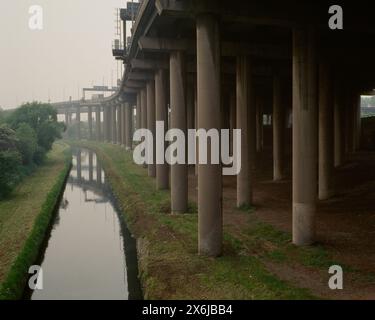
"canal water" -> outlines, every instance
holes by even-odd
[[[56,214],[50,234],[40,258],[39,264],[42,268],[43,277],[43,289],[28,293],[32,300],[80,299],[108,299],[121,300],[142,298],[139,284],[135,241],[122,221],[111,191],[106,182],[105,174],[94,152],[82,149],[73,149],[73,164],[58,211]]]

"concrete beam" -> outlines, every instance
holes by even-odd
[[[148,70],[167,69],[169,68],[169,64],[168,61],[156,60],[133,59],[132,59],[131,61],[131,65],[132,69]]]

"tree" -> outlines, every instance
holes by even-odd
[[[57,122],[57,113],[50,104],[46,104],[35,102],[23,105],[12,113],[9,117],[8,121],[13,129],[18,128],[21,123],[26,123],[35,131],[37,138],[38,145],[47,151],[51,149],[53,143],[56,139],[61,138],[61,133],[63,129],[63,125]]]
[[[17,149],[17,145],[18,141],[15,132],[6,125],[0,125],[0,199],[1,199],[8,195],[19,181],[21,175],[19,174],[22,161],[21,153]]]
[[[29,125],[25,123],[21,123],[17,129],[16,128],[17,146],[19,151],[22,155],[23,166],[24,165],[28,166],[33,164],[34,156],[36,152],[38,147],[36,134],[33,128]]]

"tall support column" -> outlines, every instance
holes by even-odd
[[[101,141],[101,109],[100,111],[101,107],[99,106],[97,106],[96,109],[96,116],[95,114],[96,122],[96,141]]]
[[[127,104],[125,104],[125,109],[124,109],[126,117],[125,116],[126,122],[126,127],[125,125],[126,133],[126,140],[125,142],[126,146],[126,150],[132,150],[132,138],[133,118],[133,108],[131,105]]]
[[[127,123],[126,116],[126,103],[123,103],[125,104],[120,105],[120,116],[121,120],[120,121],[122,124],[120,132],[121,140],[121,145],[123,145],[126,149],[126,127]]]
[[[319,182],[318,195],[320,200],[325,200],[330,198],[333,194],[332,185],[334,162],[334,153],[333,149],[334,145],[333,124],[334,124],[333,105],[334,101],[333,96],[333,85],[330,68],[328,62],[322,62],[319,66]]]
[[[123,135],[125,121],[124,120],[124,115],[123,104],[120,104],[117,108],[117,121],[118,125],[117,130],[117,140],[119,145],[121,146],[125,145],[125,141]]]
[[[80,107],[77,107],[76,117],[77,129],[77,139],[80,140],[81,138],[81,120]]]
[[[237,128],[237,118],[236,113],[237,115],[236,108],[237,108],[236,101],[237,101],[235,93],[231,93],[230,96],[230,102],[229,100],[230,106],[230,154],[233,155],[233,147],[234,147],[233,143],[233,139],[234,131],[233,130]]]
[[[362,128],[361,111],[361,95],[358,95],[356,103],[357,108],[356,109],[356,113],[355,117],[356,121],[356,150],[359,150],[361,147]]]
[[[283,172],[284,166],[283,162],[284,158],[284,152],[285,144],[284,146],[285,120],[285,115],[283,111],[283,107],[281,97],[281,80],[279,75],[275,75],[273,82],[273,177],[274,181],[280,181],[283,177]]]
[[[334,163],[335,167],[341,166],[343,162],[344,141],[343,136],[343,126],[344,122],[343,115],[343,105],[342,92],[340,89],[340,84],[336,78],[334,89]]]
[[[136,128],[137,130],[141,128],[141,97],[141,93],[138,93],[137,96],[136,113]]]
[[[117,108],[118,110],[117,106],[113,106],[112,109],[112,123],[113,125],[112,130],[112,140],[113,144],[117,144]]]
[[[65,124],[67,128],[69,124],[69,115],[67,111],[65,113]]]
[[[186,129],[187,125],[186,112],[186,86],[185,61],[183,52],[178,51],[170,53],[170,88],[171,126],[170,124],[171,129],[178,129],[183,131],[186,138]],[[171,209],[172,213],[186,213],[188,208],[188,175],[187,164],[173,164],[171,167]]]
[[[318,112],[317,89],[317,74],[316,45],[315,32],[309,28],[299,28],[293,30],[293,243],[297,245],[309,245],[314,242],[315,234],[315,222],[317,191],[317,163],[318,159],[317,154],[317,118]]]
[[[210,14],[202,14],[197,17],[197,84],[198,92],[197,96],[198,104],[198,129],[206,129],[204,130],[216,129],[220,130],[221,125],[220,80],[220,35],[218,22],[214,16]],[[199,164],[198,169],[198,244],[199,254],[211,256],[219,256],[222,252],[222,169],[220,164],[211,164],[211,152],[207,154],[208,164]],[[208,152],[210,149],[210,143],[208,143]]]
[[[147,129],[147,89],[145,88],[141,90],[141,100],[140,98],[141,106],[141,128],[143,129]],[[147,168],[147,165],[143,165],[144,168]]]
[[[259,94],[256,98],[256,148],[257,152],[261,152],[263,149],[263,102],[263,98]]]
[[[164,123],[164,129],[163,136],[165,136],[165,133],[168,127],[167,101],[166,78],[166,74],[164,70],[160,69],[155,73],[155,93],[156,117],[156,121],[160,121]],[[165,190],[169,188],[169,168],[168,164],[164,160],[164,164],[156,164],[156,186],[157,190]],[[163,146],[162,154],[165,155],[165,146]],[[157,144],[156,148],[160,148],[161,146]]]
[[[151,177],[156,177],[156,169],[155,158],[156,152],[155,148],[156,134],[155,127],[156,129],[155,114],[155,82],[154,80],[150,80],[147,84],[147,126],[148,130],[152,133],[153,139],[152,143],[153,157],[153,163],[148,165],[148,176]],[[127,109],[130,109],[129,105]]]
[[[107,107],[108,109],[107,129],[108,133],[108,142],[111,143],[112,141],[112,126],[113,128],[112,119],[112,106],[109,106]]]
[[[93,130],[92,113],[92,108],[90,105],[88,108],[88,117],[89,133],[89,140],[93,140]]]
[[[251,182],[249,178],[250,174],[249,144],[248,116],[250,100],[250,76],[251,78],[250,69],[250,64],[249,57],[245,56],[239,56],[237,59],[236,84],[237,98],[237,108],[236,112],[237,120],[237,129],[241,130],[241,170],[237,176],[237,207],[246,206],[250,205],[252,201]]]

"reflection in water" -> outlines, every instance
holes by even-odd
[[[141,299],[141,293],[137,275],[138,271],[137,266],[135,241],[119,218],[110,189],[104,183],[104,173],[100,166],[94,153],[78,149],[73,155],[73,165],[58,212],[55,219],[45,252],[42,258],[43,280],[43,290],[38,290],[32,293],[31,299]],[[95,180],[93,172],[96,171]]]

